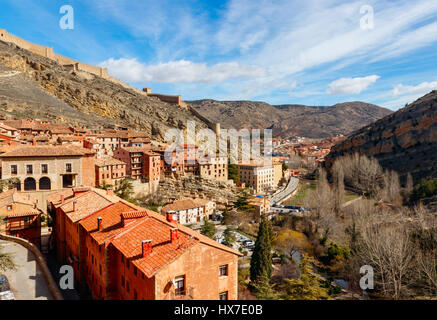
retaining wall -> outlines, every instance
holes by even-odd
[[[5,235],[0,233],[0,239],[2,240],[14,242],[19,244],[23,246],[32,252],[35,256],[36,260],[39,265],[46,280],[50,291],[52,295],[55,300],[63,300],[62,294],[57,286],[55,281],[52,276],[50,272],[45,259],[37,247],[28,241],[24,239],[16,237]]]

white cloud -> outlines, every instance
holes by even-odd
[[[99,64],[99,66],[107,68],[110,75],[123,81],[134,83],[148,82],[152,81],[156,82],[167,83],[201,82],[206,83],[216,83],[231,79],[246,78],[254,78],[266,76],[266,71],[262,68],[255,66],[249,66],[241,65],[236,62],[230,62],[220,63],[210,66],[205,63],[199,63],[183,60],[172,61],[153,65],[146,65],[134,59],[125,59],[127,58],[115,59],[111,58]]]
[[[326,92],[331,95],[346,94],[359,94],[366,89],[372,84],[377,81],[380,77],[376,75],[370,75],[372,76],[353,78],[342,78],[332,82],[329,84],[329,88]]]
[[[429,92],[433,90],[437,90],[437,81],[433,81],[435,82],[424,82],[419,84],[415,86],[411,86],[407,85],[399,84],[395,86],[392,92],[393,96],[408,95],[424,95]]]

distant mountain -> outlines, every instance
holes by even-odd
[[[366,103],[360,102],[351,102],[338,104],[329,107],[325,106],[313,107],[301,105],[271,105],[264,102],[242,101],[230,101],[198,100],[188,102],[202,115],[214,122],[220,122],[224,128],[228,128],[232,127],[236,129],[247,128],[258,128],[262,129],[269,128],[273,129],[273,134],[284,138],[288,138],[294,136],[303,136],[311,138],[324,138],[342,134],[346,135],[393,112],[390,110]]]
[[[398,171],[405,179],[405,174],[411,173],[416,182],[423,178],[437,177],[437,90],[432,92],[394,113],[353,133],[344,141],[333,148],[327,159],[328,166],[337,158],[344,155],[359,152],[378,159],[382,167]]]

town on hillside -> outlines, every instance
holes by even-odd
[[[371,311],[378,300],[437,300],[437,61],[437,4],[435,0],[359,2],[339,0],[310,2],[283,0],[260,3],[246,0],[204,1],[128,1],[76,1],[58,7],[45,1],[3,0],[0,12],[0,246],[0,300],[114,301],[89,309],[100,317],[114,306],[125,314],[137,305],[140,314],[158,311],[162,318],[273,318],[273,310],[293,315],[303,300],[365,301]],[[330,315],[344,309],[341,302],[312,309],[304,302],[305,311],[321,310]],[[128,300],[142,300],[125,308],[119,307]],[[84,308],[69,308],[67,312],[82,312]],[[54,314],[49,308],[42,316]]]

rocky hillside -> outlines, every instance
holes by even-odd
[[[176,105],[163,102],[157,98],[144,96],[132,90],[88,73],[79,71],[70,71],[53,61],[17,47],[12,44],[0,42],[0,118],[30,118],[48,119],[55,123],[84,126],[90,128],[96,128],[117,124],[144,131],[154,135],[155,139],[162,141],[166,129],[172,127],[185,128],[187,120],[195,120],[200,127],[206,127],[205,123],[190,112],[181,108]]]
[[[423,178],[437,177],[437,91],[433,91],[415,102],[384,118],[355,132],[346,140],[333,148],[327,159],[327,165],[330,165],[334,159],[345,154],[357,152],[376,157],[384,168],[394,169],[404,176],[408,172],[412,173],[413,177],[416,182]]]
[[[272,128],[274,134],[286,138],[294,136],[303,136],[313,138],[324,138],[342,134],[346,135],[391,113],[390,110],[370,104],[359,102],[342,103],[329,107],[312,107],[300,105],[271,105],[264,102],[240,101],[229,101],[199,100],[188,102],[200,113],[214,122],[220,122],[223,127],[232,127],[237,129],[246,128]]]

